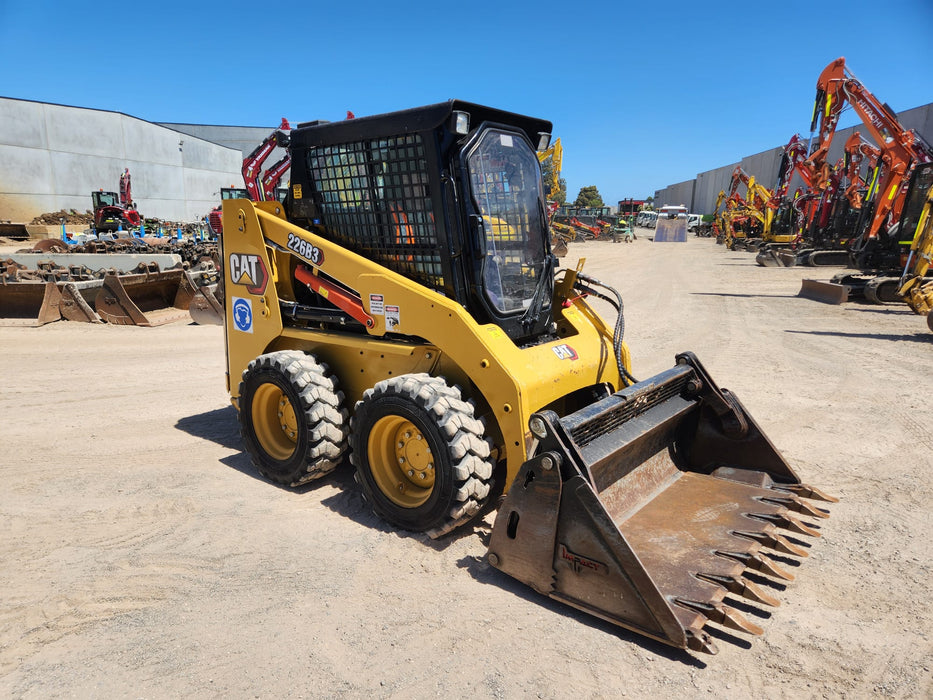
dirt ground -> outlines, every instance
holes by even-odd
[[[396,531],[373,518],[354,484],[350,467],[298,491],[276,487],[258,476],[241,448],[235,413],[225,393],[223,329],[183,323],[149,329],[58,322],[41,328],[0,328],[3,369],[0,387],[0,591],[0,697],[257,697],[400,698],[933,697],[931,576],[933,444],[930,368],[933,334],[906,306],[826,305],[796,297],[802,277],[830,277],[832,270],[760,268],[749,253],[729,252],[709,239],[691,239],[685,244],[654,244],[641,229],[636,243],[572,243],[565,267],[587,256],[586,271],[621,290],[635,375],[641,379],[673,366],[675,352],[694,350],[718,383],[733,390],[805,480],[840,498],[813,547],[771,615],[748,616],[765,628],[763,637],[718,640],[718,656],[685,654],[550,601],[488,566],[483,556],[491,518],[442,541]]]

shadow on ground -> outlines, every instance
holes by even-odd
[[[788,333],[851,338],[893,341],[907,341],[923,343],[933,343],[933,334],[920,332],[912,335],[908,334],[886,334],[864,333],[853,333],[830,331],[818,331],[784,330]]]
[[[636,644],[654,655],[700,669],[706,668],[707,664],[697,657],[688,652],[672,647],[583,612],[538,593],[528,586],[492,567],[484,557],[468,556],[459,560],[457,564],[459,568],[464,569],[479,583],[495,586],[511,593],[526,601],[536,603],[555,615],[559,615],[617,637],[624,642]],[[730,633],[722,632],[728,637],[733,638],[727,640],[745,647],[750,646],[749,642],[734,637]]]
[[[737,293],[726,293],[704,292],[691,292],[690,295],[728,297],[745,298],[796,298],[798,295],[786,294],[759,294]]]

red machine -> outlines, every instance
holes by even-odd
[[[241,171],[249,197],[253,201],[261,201],[266,199],[260,181],[262,166],[277,145],[287,145],[287,138],[284,132],[290,131],[291,128],[287,119],[283,118],[280,126],[261,142],[243,161]]]
[[[288,190],[277,187],[285,174],[289,170],[291,163],[291,156],[287,152],[285,156],[264,172],[261,180],[263,199],[267,201],[277,200],[282,201]]]
[[[94,221],[94,229],[99,232],[112,232],[121,229],[127,230],[141,225],[141,217],[135,209],[126,207],[121,204],[119,195],[114,192],[107,192],[100,190],[91,193],[93,205]]]

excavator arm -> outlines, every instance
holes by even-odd
[[[264,201],[272,201],[277,199],[275,191],[286,172],[290,169],[291,163],[291,156],[287,153],[285,156],[264,172],[261,180],[263,196]]]
[[[844,58],[839,58],[828,65],[819,76],[811,126],[811,135],[819,128],[818,146],[808,161],[814,169],[819,169],[825,162],[843,109],[847,104],[856,112],[870,134],[880,148],[883,172],[875,192],[876,204],[871,222],[862,235],[863,241],[877,237],[882,224],[890,213],[899,216],[903,201],[903,186],[914,164],[933,160],[933,152],[920,136],[902,126],[891,108],[877,99],[846,67]]]

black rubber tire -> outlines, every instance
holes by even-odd
[[[376,515],[402,529],[425,533],[434,538],[445,534],[470,520],[479,513],[489,497],[493,469],[489,442],[485,437],[485,426],[475,417],[472,403],[463,401],[459,388],[449,386],[444,379],[426,374],[407,374],[381,381],[367,391],[355,407],[350,434],[350,460],[356,468],[356,479]],[[408,421],[418,429],[427,441],[433,460],[433,486],[423,503],[413,506],[400,505],[382,488],[370,462],[371,448],[378,451],[382,446],[370,443],[373,430],[382,419]],[[378,464],[376,468],[385,484],[387,474],[396,465]],[[400,484],[406,477],[399,473]]]
[[[339,465],[347,448],[348,414],[343,406],[344,396],[338,389],[336,378],[331,374],[327,365],[300,351],[288,350],[261,355],[251,362],[243,374],[239,389],[239,416],[241,433],[246,449],[259,472],[271,481],[288,486],[297,486],[330,473]],[[262,442],[274,438],[281,440],[282,435],[260,435],[264,429],[269,430],[269,417],[259,414],[263,409],[262,399],[256,402],[257,394],[273,394],[277,391],[288,401],[290,410],[294,412],[294,434],[289,439],[295,446],[289,455],[274,455]]]

